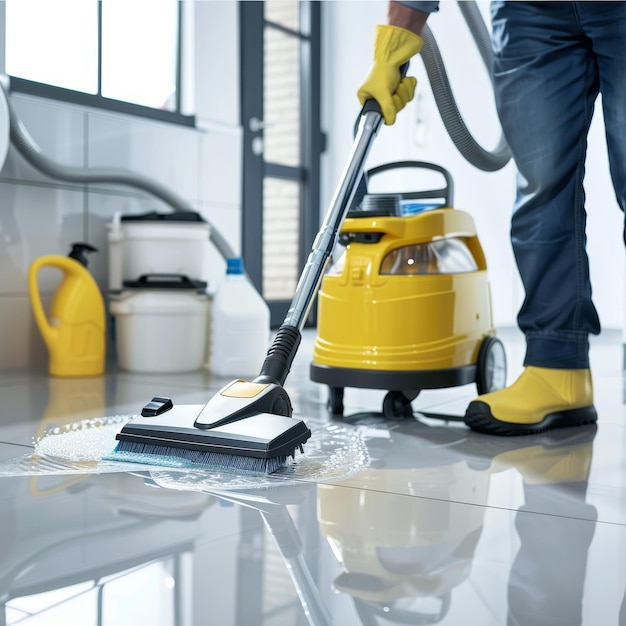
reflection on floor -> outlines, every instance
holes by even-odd
[[[338,480],[302,476],[242,482],[235,487],[203,480],[202,474],[163,469],[97,474],[29,473],[22,462],[19,473],[0,476],[0,624],[107,626],[133,625],[180,626],[207,624],[257,626],[414,624],[473,625],[626,625],[626,465],[621,332],[606,332],[592,342],[592,361],[599,425],[519,438],[497,438],[473,433],[456,421],[433,418],[432,414],[458,416],[475,393],[473,386],[422,392],[413,402],[414,418],[392,421],[381,416],[383,391],[346,389],[344,416],[330,416],[326,410],[327,389],[308,380],[312,335],[307,332],[286,386],[299,418],[352,431],[368,450],[369,462],[352,475]],[[82,418],[134,413],[153,395],[169,395],[184,403],[203,402],[224,383],[203,372],[165,377],[113,372],[104,379],[52,380],[43,373],[10,372],[0,375],[0,467],[17,467],[15,460],[29,458],[34,437]],[[519,371],[524,348],[517,331],[506,329],[499,333],[507,348],[510,382]]]

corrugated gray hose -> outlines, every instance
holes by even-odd
[[[420,55],[423,60],[436,103],[444,125],[452,141],[464,158],[474,166],[484,171],[496,171],[504,167],[511,158],[510,150],[502,134],[494,151],[489,151],[480,146],[470,133],[462,118],[454,98],[440,52],[431,30],[426,25],[422,33],[424,44]],[[476,3],[472,1],[459,0],[458,4],[490,77],[492,76],[493,58],[489,33]]]
[[[192,207],[181,197],[158,182],[139,174],[120,169],[88,168],[73,167],[60,164],[44,155],[40,148],[14,112],[6,92],[4,84],[0,80],[0,85],[8,105],[11,142],[24,158],[35,168],[51,178],[62,181],[83,184],[111,184],[122,185],[141,190],[159,199],[169,206],[176,212],[186,212],[193,211]],[[209,223],[209,239],[224,259],[237,256],[229,244],[219,232]]]

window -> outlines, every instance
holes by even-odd
[[[128,2],[121,0],[57,0],[50,2],[35,0],[6,0],[6,72],[12,79],[12,88],[16,90],[110,109],[193,125],[193,116],[183,115],[181,103],[182,37],[181,28],[183,5],[179,0],[135,0]]]

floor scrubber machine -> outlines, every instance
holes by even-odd
[[[349,387],[388,390],[383,402],[383,413],[387,418],[400,419],[412,415],[411,403],[421,390],[457,386],[475,383],[479,394],[502,388],[506,382],[506,359],[503,345],[495,335],[486,262],[473,219],[468,213],[453,208],[453,181],[448,171],[438,165],[417,161],[404,161],[377,166],[365,172],[360,199],[354,202],[341,228],[337,255],[323,279],[318,296],[317,332],[310,371],[312,381],[329,385],[328,410],[335,415],[343,415],[344,388]],[[367,189],[373,176],[402,168],[413,168],[438,172],[445,179],[445,186],[439,189],[398,193],[368,193]]]

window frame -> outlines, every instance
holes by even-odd
[[[97,93],[93,94],[30,80],[8,74],[10,82],[10,90],[14,92],[61,101],[81,106],[86,106],[113,112],[131,115],[191,127],[196,127],[196,115],[182,114],[183,32],[183,0],[178,0],[177,18],[176,77],[175,111],[160,109],[116,99],[108,98],[102,95],[102,0],[97,0],[98,10],[98,82]],[[6,17],[3,16],[4,27],[6,28]]]

